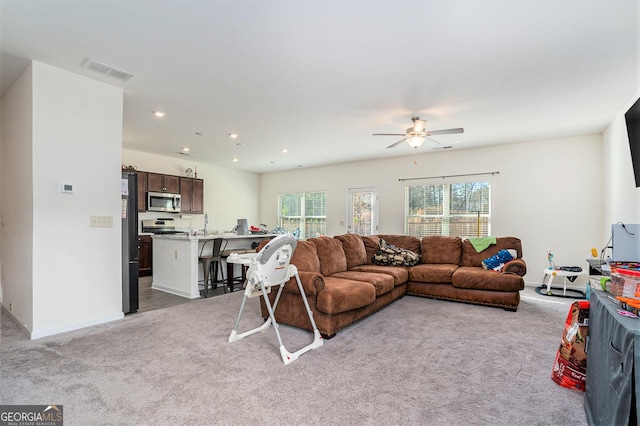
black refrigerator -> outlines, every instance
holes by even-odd
[[[134,173],[122,172],[122,179],[121,193],[122,201],[122,304],[124,314],[137,312],[139,307],[138,284],[139,261],[138,254],[138,227],[137,184],[137,175]]]

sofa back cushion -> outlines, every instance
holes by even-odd
[[[516,250],[518,259],[522,257],[522,250],[521,239],[514,237],[496,237],[496,244],[492,244],[486,249],[478,253],[471,243],[468,239],[463,240],[462,245],[462,253],[461,266],[475,266],[482,267],[482,261],[496,254],[503,249],[507,250],[512,249]]]
[[[346,256],[347,264],[347,269],[351,269],[354,267],[362,265],[367,263],[367,254],[363,240],[358,234],[345,234],[333,237],[341,242]]]
[[[376,236],[362,236],[361,238],[365,247],[366,259],[366,264],[373,264],[373,258],[376,253],[379,249],[379,242],[380,238]]]
[[[315,245],[320,263],[320,270],[323,276],[329,276],[338,272],[343,272],[347,270],[347,259],[342,244],[338,239],[322,236],[323,237],[311,238],[308,240]]]
[[[291,263],[297,267],[299,271],[312,272],[321,273],[320,263],[316,247],[312,242],[301,240],[297,242],[297,246],[291,259]]]
[[[452,264],[459,265],[461,260],[462,252],[462,240],[460,237],[444,236],[425,236],[420,240],[421,252],[421,262],[425,264]]]

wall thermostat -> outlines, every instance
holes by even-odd
[[[59,182],[59,192],[64,193],[73,194],[75,191],[75,185],[71,183]]]

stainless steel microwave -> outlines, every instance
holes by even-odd
[[[180,213],[181,207],[181,195],[172,193],[147,192],[147,211],[164,212],[176,213]]]

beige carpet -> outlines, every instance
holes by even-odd
[[[4,310],[1,319],[0,404],[63,404],[65,425],[200,425],[213,424],[232,425],[329,424],[352,425],[586,425],[582,393],[560,387],[549,378],[570,301],[544,297],[527,287],[518,312],[407,296],[341,332],[318,349],[307,353],[286,367],[280,359],[275,333],[271,329],[231,344],[227,342],[243,295],[239,292],[130,316],[121,321],[29,342]],[[311,341],[311,333],[281,325],[284,342],[290,352]],[[251,299],[240,332],[261,322],[257,300]]]

